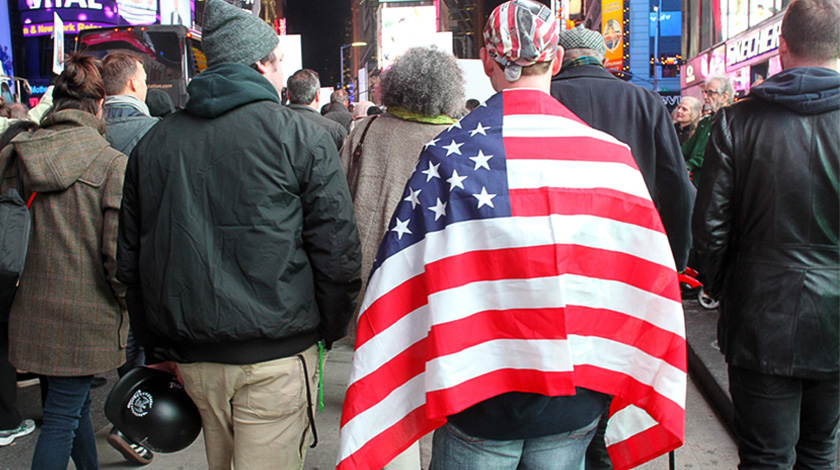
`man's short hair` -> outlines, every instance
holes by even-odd
[[[715,75],[708,78],[705,82],[705,84],[709,84],[713,81],[717,81],[719,85],[715,91],[719,92],[721,94],[728,94],[730,103],[734,99],[735,95],[734,89],[732,85],[731,79],[727,76],[719,75]]]
[[[130,79],[136,75],[138,62],[142,63],[140,56],[131,52],[125,51],[114,51],[105,56],[100,65],[101,74],[107,96],[112,96],[121,94],[126,87]]]
[[[287,81],[287,94],[290,103],[295,104],[309,105],[315,98],[320,88],[320,82],[318,73],[310,69],[301,69],[293,74]]]
[[[836,0],[795,0],[787,8],[781,27],[781,34],[787,44],[792,55],[801,58],[822,62],[840,58],[840,12],[840,3]]]
[[[330,103],[340,103],[345,104],[349,102],[349,96],[346,91],[342,89],[338,89],[333,92],[330,97]]]

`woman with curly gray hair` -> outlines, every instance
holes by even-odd
[[[369,117],[358,122],[349,135],[341,151],[341,160],[347,176],[354,204],[362,250],[362,275],[363,285],[359,300],[363,299],[367,280],[380,242],[387,230],[391,216],[400,201],[404,198],[403,189],[425,144],[456,121],[452,116],[459,112],[464,102],[464,78],[454,57],[435,48],[411,48],[383,73],[380,84],[382,100],[387,109],[384,114]],[[419,451],[416,443],[385,468],[390,469],[420,469]],[[355,337],[355,319],[358,314],[358,307],[351,324],[350,338]]]

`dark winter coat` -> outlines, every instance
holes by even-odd
[[[190,98],[184,111],[169,115],[140,142],[130,157],[120,221],[119,276],[128,286],[127,298],[133,327],[138,340],[158,359],[250,364],[292,355],[323,339],[329,343],[344,336],[360,285],[360,248],[351,198],[334,145],[326,132],[280,104],[277,92],[265,78],[247,66],[227,63],[208,68],[188,85]]]
[[[103,116],[106,124],[106,138],[113,148],[128,155],[140,140],[160,119],[149,115],[126,103],[105,103]]]
[[[552,79],[551,90],[552,96],[592,127],[610,134],[630,146],[632,153],[660,215],[672,249],[678,269],[683,269],[686,265],[691,244],[690,221],[695,192],[688,178],[678,141],[669,113],[658,94],[618,79],[602,67],[594,65],[580,65],[565,70]]]
[[[722,301],[718,338],[728,364],[770,375],[818,379],[835,378],[840,370],[840,193],[838,186],[840,179],[840,73],[817,67],[798,67],[781,72],[752,89],[748,97],[717,112],[705,155],[704,176],[699,189],[693,222],[694,239],[701,270],[707,278],[707,289]]]
[[[323,116],[338,123],[344,127],[348,131],[353,118],[352,114],[344,104],[340,103],[330,103],[329,111]]]
[[[90,113],[69,109],[57,112],[42,121],[42,128],[30,135],[22,134],[0,152],[0,168],[4,168],[13,148],[17,151],[25,192],[38,192],[31,205],[32,225],[25,265],[9,317],[10,362],[19,369],[50,376],[86,376],[114,370],[124,362],[129,319],[121,305],[125,287],[116,280],[117,223],[127,157],[111,148],[102,135],[105,129],[100,119]],[[3,182],[3,189],[14,184],[14,177]]]
[[[324,118],[319,112],[308,106],[299,104],[290,104],[289,108],[295,111],[305,118],[318,125],[328,132],[336,146],[337,151],[341,149],[348,132],[341,124],[330,119]]]

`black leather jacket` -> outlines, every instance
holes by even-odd
[[[720,111],[715,118],[705,156],[704,177],[699,187],[693,220],[693,236],[701,271],[707,278],[707,289],[722,300],[718,337],[728,364],[772,375],[819,379],[835,377],[839,372],[840,345],[837,338],[840,319],[840,249],[837,241],[840,230],[840,136],[840,74],[825,68],[793,68],[773,77],[743,100]]]

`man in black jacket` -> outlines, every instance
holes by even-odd
[[[288,78],[286,90],[289,100],[289,107],[297,112],[302,116],[321,127],[329,133],[336,145],[336,150],[340,150],[348,131],[340,124],[321,115],[318,111],[320,107],[319,91],[320,87],[319,75],[314,70],[306,69],[301,69]]]
[[[302,468],[309,427],[312,423],[312,398],[317,390],[320,341],[328,347],[345,334],[360,286],[360,248],[351,198],[334,144],[326,132],[281,104],[278,93],[284,84],[281,62],[283,55],[276,32],[258,18],[221,0],[209,0],[205,6],[203,47],[209,65],[188,87],[190,98],[185,110],[168,116],[165,125],[155,126],[133,151],[127,171],[120,221],[117,276],[127,285],[127,302],[134,332],[146,351],[148,361],[176,361],[187,391],[201,412],[208,466],[212,469]]]
[[[644,178],[651,196],[659,212],[670,243],[678,269],[685,269],[691,244],[690,221],[695,192],[690,182],[680,150],[679,142],[667,109],[657,93],[620,80],[605,69],[602,64],[606,49],[603,36],[599,33],[580,27],[559,32],[559,45],[565,49],[564,61],[559,73],[552,78],[551,95],[591,127],[610,134],[630,146],[635,161]]]
[[[836,469],[838,425],[840,421],[840,252],[840,194],[837,187],[840,180],[840,74],[838,70],[840,51],[840,3],[836,0],[796,0],[788,6],[781,28],[779,50],[783,71],[752,88],[747,98],[720,110],[713,121],[693,221],[695,248],[711,294],[720,296],[721,306],[718,340],[729,367],[730,392],[735,410],[735,429],[738,440],[740,469]]]
[[[678,269],[686,268],[691,241],[690,220],[695,192],[690,182],[680,151],[679,142],[667,109],[658,94],[614,77],[602,64],[607,49],[602,34],[580,27],[560,32],[559,43],[566,51],[561,71],[552,80],[551,95],[592,127],[605,132],[628,144],[662,220]],[[606,416],[604,416],[586,454],[586,469],[611,469],[605,445]]]

